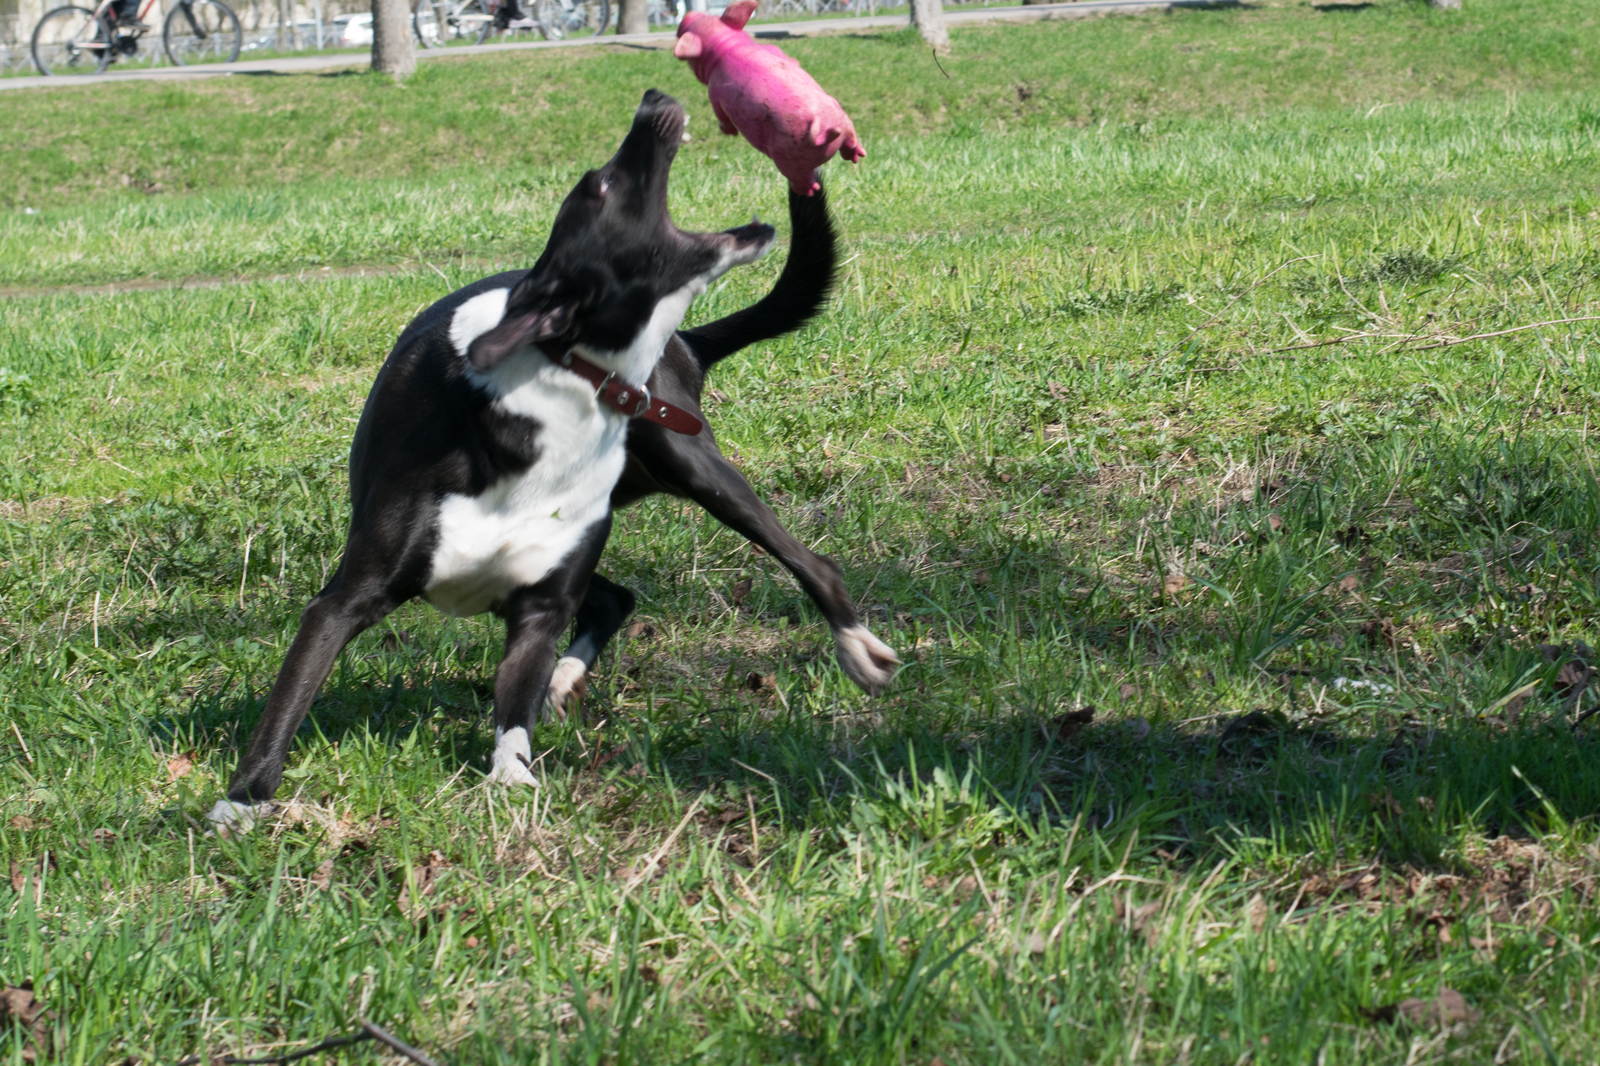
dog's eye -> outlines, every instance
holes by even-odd
[[[597,199],[606,197],[612,182],[610,177],[597,171],[590,171],[587,180],[587,188],[590,196]]]
[[[600,176],[598,183],[598,194],[603,197],[607,194],[612,183],[610,178],[605,176]]]

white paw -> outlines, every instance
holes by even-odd
[[[836,655],[842,668],[853,681],[870,695],[877,695],[892,681],[901,662],[896,653],[862,626],[858,625],[835,632]]]
[[[565,721],[570,712],[575,714],[588,690],[585,678],[587,669],[582,659],[564,655],[556,664],[548,690],[544,711],[560,721]]]
[[[241,803],[224,798],[216,803],[208,814],[209,833],[226,837],[232,834],[244,834],[250,832],[257,822],[277,812],[277,805],[269,801],[255,804]]]
[[[527,731],[521,727],[516,727],[503,732],[497,728],[497,739],[488,780],[493,783],[511,786],[525,786],[538,787],[539,781],[531,769],[531,747]]]

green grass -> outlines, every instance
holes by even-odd
[[[18,889],[0,888],[0,982],[33,986],[53,1011],[58,1059],[95,1064],[303,1046],[369,1016],[447,1063],[1579,1063],[1596,1061],[1600,757],[1590,724],[1572,732],[1559,677],[1577,641],[1600,644],[1600,489],[1590,437],[1600,395],[1600,321],[1600,282],[1600,125],[1594,4],[1470,2],[1455,19],[1401,2],[1333,13],[1296,6],[958,32],[945,81],[903,34],[788,43],[856,115],[871,157],[828,173],[849,259],[834,300],[812,328],[724,363],[712,380],[718,437],[798,536],[839,560],[872,626],[908,660],[891,692],[869,701],[833,665],[824,627],[782,570],[694,509],[656,499],[622,515],[602,569],[640,593],[639,620],[600,661],[583,724],[541,726],[546,786],[533,795],[484,787],[498,627],[409,605],[346,652],[291,757],[284,819],[242,840],[207,839],[199,828],[260,708],[306,599],[337,563],[348,439],[381,355],[414,311],[496,265],[530,262],[573,176],[612,151],[644,86],[676,92],[697,114],[673,183],[679,221],[703,228],[782,216],[781,183],[749,148],[714,136],[701,93],[668,56],[607,50],[434,63],[402,89],[361,76],[116,87],[123,125],[84,88],[7,96],[0,276],[0,465],[0,844]],[[1382,1018],[1382,1008],[1456,988],[1482,1017],[1450,1030]],[[745,304],[776,277],[780,252],[703,297],[697,321]],[[0,1020],[0,1061],[23,1062],[24,1032]]]

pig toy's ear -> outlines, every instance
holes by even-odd
[[[676,41],[673,53],[676,58],[687,60],[699,57],[704,52],[703,43],[701,38],[693,32],[684,32]]]
[[[726,8],[721,17],[721,21],[737,30],[742,30],[756,11],[757,3],[753,0],[738,0]]]

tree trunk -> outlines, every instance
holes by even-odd
[[[937,52],[943,53],[949,51],[949,40],[942,7],[942,0],[911,0],[911,24],[915,26],[924,42]]]
[[[648,17],[648,0],[621,0],[617,29],[617,34],[643,34],[649,32]]]
[[[416,72],[416,61],[412,38],[411,12],[406,0],[372,0],[373,34],[372,69],[389,74],[398,81]]]
[[[1462,0],[1429,0],[1429,5],[1437,9],[1446,10],[1460,10],[1462,7]]]

